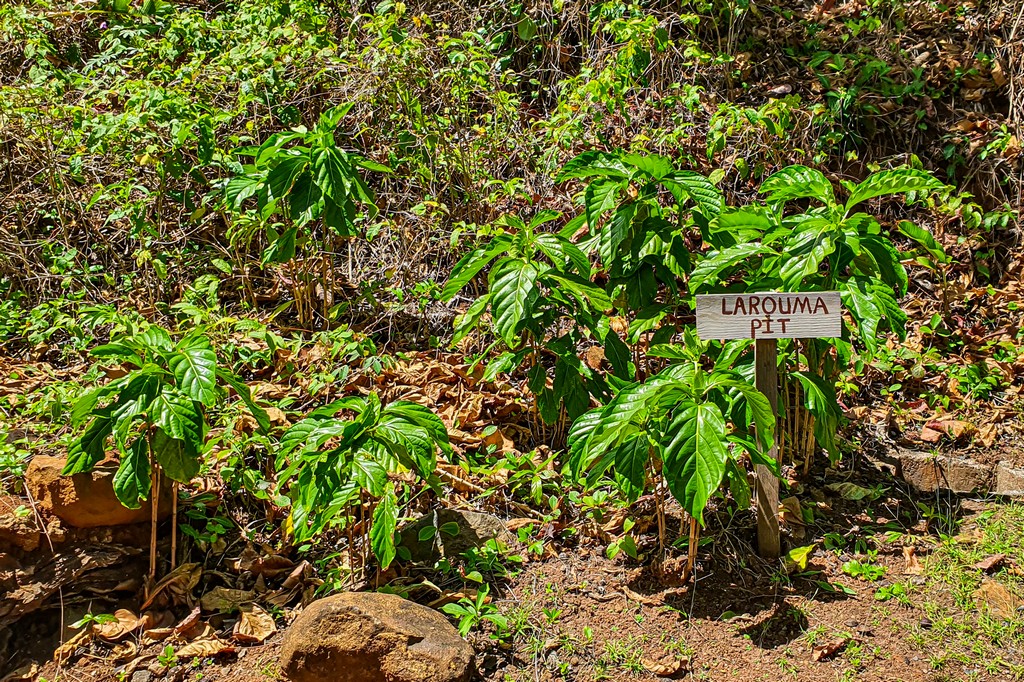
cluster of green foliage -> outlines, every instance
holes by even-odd
[[[490,362],[485,376],[525,368],[527,382],[548,422],[558,418],[560,404],[575,423],[569,437],[571,469],[578,475],[588,472],[593,483],[611,468],[624,495],[634,500],[663,475],[670,491],[693,517],[702,519],[705,505],[727,475],[736,499],[745,504],[750,498],[738,453],[776,468],[761,455],[771,444],[776,423],[770,405],[752,385],[750,341],[701,344],[691,328],[679,323],[697,294],[718,292],[839,290],[858,328],[845,330],[842,339],[813,341],[801,359],[794,343],[782,346],[794,377],[803,385],[806,407],[816,416],[816,439],[835,457],[840,456],[834,441],[840,413],[834,386],[839,367],[849,362],[855,337],[872,353],[882,326],[905,336],[905,317],[896,299],[906,293],[907,275],[896,247],[876,219],[854,208],[872,198],[896,194],[919,200],[943,185],[918,169],[885,170],[847,188],[851,196],[841,205],[823,173],[803,166],[786,167],[762,183],[763,203],[730,209],[713,181],[697,173],[675,168],[668,157],[588,151],[565,165],[556,180],[584,180],[582,213],[556,234],[538,231],[560,216],[542,211],[529,222],[506,216],[498,224],[506,230],[466,255],[456,266],[441,296],[449,300],[489,264],[488,290],[472,303],[456,326],[456,341],[489,315],[490,330],[509,350]],[[577,355],[582,344],[601,343],[612,370],[605,375],[588,368]],[[903,233],[942,253],[928,232],[905,222]],[[610,311],[629,322],[625,341],[610,325]],[[821,205],[787,212],[787,203],[809,199]],[[604,288],[594,285],[592,271],[604,274]],[[668,368],[656,372],[655,358],[669,360]],[[607,405],[583,415],[593,399]],[[672,343],[682,331],[683,344]]]

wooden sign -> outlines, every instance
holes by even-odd
[[[841,308],[839,291],[792,293],[766,292],[757,293],[697,295],[697,329],[699,337],[706,340],[808,338],[841,337]]]
[[[813,338],[841,336],[841,299],[838,291],[794,293],[766,292],[743,294],[697,295],[697,329],[699,337],[706,340],[754,339],[755,385],[764,394],[777,418],[778,394],[777,338]],[[778,558],[781,551],[778,511],[779,503],[779,483],[771,468],[757,464],[755,486],[759,554],[764,558]],[[766,456],[779,461],[778,434],[776,429],[776,440]]]

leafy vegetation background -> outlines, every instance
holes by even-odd
[[[545,542],[594,527],[608,558],[653,554],[653,540],[623,511],[664,474],[651,446],[629,430],[633,468],[610,486],[599,461],[597,491],[577,485],[611,437],[578,440],[572,459],[563,453],[570,427],[544,381],[511,370],[525,357],[491,353],[493,337],[455,322],[485,290],[481,268],[460,270],[484,244],[519,249],[517,257],[566,261],[542,275],[594,300],[615,273],[597,272],[561,230],[591,211],[587,178],[565,164],[587,152],[665,156],[640,165],[706,175],[731,206],[750,206],[771,174],[795,163],[822,171],[821,192],[841,194],[876,171],[902,167],[930,172],[941,185],[910,198],[873,194],[864,207],[902,250],[909,337],[863,334],[853,360],[823,373],[837,382],[830,427],[844,426],[842,441],[825,446],[855,464],[865,441],[972,452],[977,459],[1024,464],[1020,449],[1022,282],[1020,214],[1024,189],[1024,15],[1018,2],[906,0],[752,2],[748,0],[438,3],[296,1],[22,0],[0,6],[0,361],[5,373],[0,431],[0,478],[4,492],[17,492],[29,454],[68,449],[84,471],[105,455],[108,432],[138,460],[117,485],[122,500],[138,505],[149,489],[150,459],[188,490],[181,516],[187,548],[221,552],[234,528],[262,518],[251,538],[308,553],[325,527],[348,535],[348,556],[314,552],[322,592],[343,588],[374,554],[383,566],[402,557],[394,541],[397,522],[438,504],[423,485],[494,500],[538,522],[519,534],[529,553],[545,557]],[[619,340],[621,321],[583,319],[575,326],[599,328],[616,342],[562,344],[555,372],[585,365],[616,389],[652,368],[645,356],[687,360],[696,372],[705,356],[656,355],[637,337]],[[634,166],[602,211],[631,203],[671,204],[655,187],[664,177]],[[501,551],[492,545],[448,572],[446,586],[504,579]],[[521,636],[489,602],[485,587],[448,611],[466,632],[484,622]],[[496,338],[540,356],[546,329],[525,338],[521,312],[495,317]],[[858,537],[847,575],[871,575],[880,547],[902,562],[907,547]],[[544,321],[565,332],[565,297],[546,283]],[[700,431],[725,462],[726,427],[716,407]],[[287,207],[258,187],[289,167]],[[921,507],[925,534],[949,526],[937,510]],[[737,355],[719,354],[721,387],[743,387],[727,373]],[[722,247],[689,230],[695,259]],[[742,504],[744,473],[730,461],[732,499]],[[656,483],[658,545],[666,545],[662,489]],[[592,405],[578,378],[573,390],[575,415]],[[88,446],[70,423],[103,433]],[[978,654],[969,641],[955,654],[965,666]],[[692,324],[691,310],[679,304],[673,324]],[[858,504],[885,491],[854,486]],[[839,557],[848,539],[820,543]],[[1009,552],[1001,535],[982,553]],[[173,331],[133,334],[151,321]],[[102,387],[73,411],[89,383]],[[397,398],[431,404],[439,418]],[[465,365],[489,357],[488,375]],[[706,532],[728,538],[727,519]],[[140,373],[117,376],[118,364],[135,365]],[[703,492],[690,511],[699,517],[708,499]],[[696,526],[690,526],[690,564],[697,548]],[[346,462],[345,476],[327,476],[338,461]],[[461,468],[452,453],[477,457]],[[955,607],[973,609],[967,590]],[[907,597],[893,588],[878,601]]]

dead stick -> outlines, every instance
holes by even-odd
[[[151,472],[151,521],[150,554],[149,579],[150,585],[155,583],[157,568],[157,536],[159,489],[159,469],[154,465]]]
[[[170,568],[172,572],[176,567],[176,549],[177,529],[178,481],[172,482],[172,524],[171,547]]]

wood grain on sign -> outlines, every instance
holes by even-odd
[[[701,339],[716,340],[747,338],[758,339],[841,337],[841,316],[840,293],[835,291],[796,293],[763,292],[743,294],[718,294],[697,296],[697,331]]]

